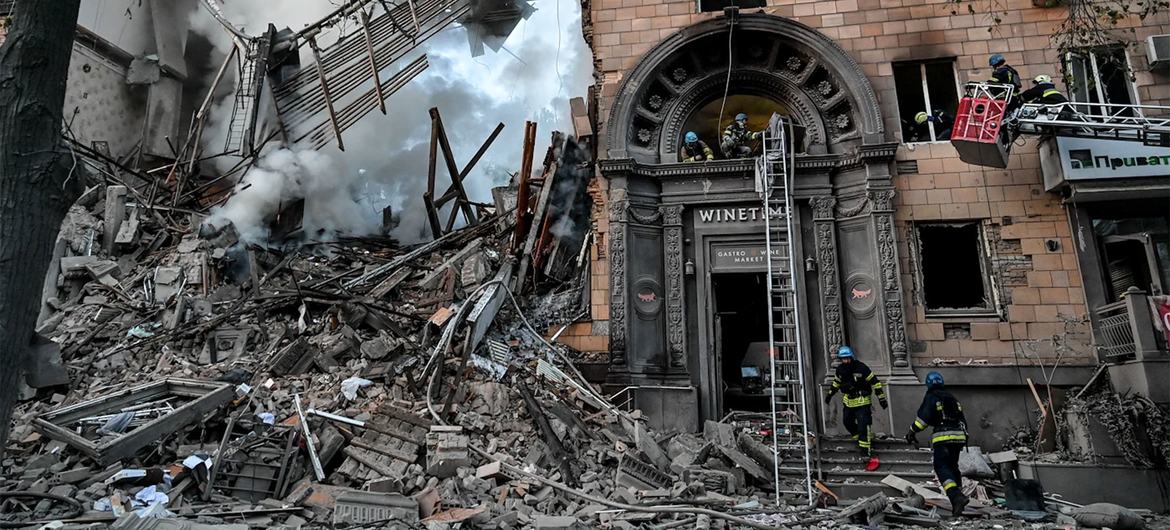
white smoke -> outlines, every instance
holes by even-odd
[[[258,241],[264,232],[261,221],[274,213],[276,208],[302,196],[306,198],[305,233],[312,234],[367,235],[380,229],[382,207],[390,205],[401,221],[393,234],[405,243],[430,238],[421,197],[426,188],[430,125],[429,108],[438,106],[460,170],[500,121],[506,127],[467,178],[464,183],[472,201],[491,203],[490,188],[506,184],[509,176],[520,168],[524,123],[527,119],[539,123],[534,164],[539,165],[553,130],[571,132],[568,98],[584,95],[592,80],[592,55],[581,35],[579,3],[568,0],[538,0],[536,13],[519,24],[500,52],[472,58],[464,29],[454,26],[433,37],[424,47],[431,67],[387,101],[388,117],[375,110],[344,133],[346,152],[332,147],[311,154],[294,148],[270,153],[243,180],[252,186],[236,195],[212,214],[232,220],[240,231]],[[299,28],[335,8],[319,1],[276,2],[253,0],[226,4],[239,10],[224,12],[237,24],[247,26],[249,33],[259,33],[271,19],[279,27]],[[224,126],[210,127],[204,142],[210,152],[222,151]],[[444,162],[439,156],[436,196],[443,193],[450,183]],[[221,125],[230,113],[230,99],[216,112]],[[212,21],[206,12],[194,14]],[[223,35],[217,24],[213,29]]]

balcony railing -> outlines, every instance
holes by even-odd
[[[1162,334],[1155,327],[1149,304],[1147,293],[1132,286],[1125,294],[1123,300],[1097,308],[1095,311],[1098,323],[1096,340],[1098,352],[1103,359],[1110,362],[1119,362],[1131,359],[1142,360],[1149,356],[1166,355],[1167,346]]]
[[[1121,358],[1133,356],[1135,352],[1134,336],[1131,328],[1132,320],[1125,300],[1097,308],[1099,323],[1098,349],[1101,355],[1107,360],[1121,360]]]

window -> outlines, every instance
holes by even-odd
[[[761,8],[766,7],[766,0],[697,0],[699,12],[723,11],[725,7],[730,7],[734,6],[742,9],[751,8]]]
[[[990,283],[986,274],[981,227],[977,222],[916,224],[915,228],[922,301],[928,314],[987,312],[993,311]]]
[[[1130,74],[1129,61],[1125,55],[1125,48],[1103,48],[1096,50],[1084,50],[1070,53],[1065,57],[1064,72],[1070,100],[1082,103],[1107,103],[1117,105],[1132,105],[1137,103],[1133,85],[1133,79]]]
[[[949,140],[950,128],[958,102],[958,91],[954,66],[954,59],[935,59],[937,60],[893,63],[893,70],[902,130],[903,141],[908,143],[919,142],[944,141]],[[921,125],[916,123],[915,115],[921,112],[933,113],[940,110],[950,122],[938,123],[931,121]]]

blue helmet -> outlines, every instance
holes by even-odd
[[[854,356],[854,352],[851,347],[847,346],[842,346],[838,348],[837,354],[838,358],[843,359],[848,358],[852,359]]]
[[[698,141],[699,139],[698,135],[692,131],[688,131],[685,135],[685,141],[688,143],[693,143]]]
[[[1002,63],[1006,62],[1006,60],[1002,54],[997,53],[989,56],[989,65],[994,67]]]
[[[741,113],[735,115],[735,121],[747,121],[747,114],[745,114],[741,112]]]
[[[944,385],[944,380],[942,375],[939,372],[933,371],[927,374],[926,380],[926,384],[928,388],[935,388],[940,387]]]

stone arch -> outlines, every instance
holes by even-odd
[[[731,93],[763,96],[785,105],[806,128],[809,154],[846,152],[860,145],[884,141],[884,128],[877,99],[869,80],[856,62],[830,38],[796,21],[765,14],[744,14],[736,21],[731,41]],[[685,28],[667,38],[648,52],[623,81],[609,114],[606,146],[609,159],[630,158],[647,164],[675,160],[682,127],[691,113],[714,98],[722,97],[728,74],[728,20],[720,16]]]

